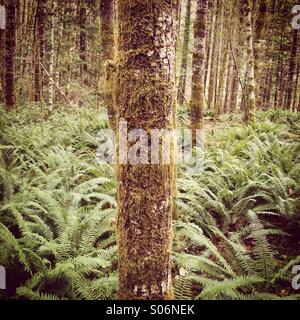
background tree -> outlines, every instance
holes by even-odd
[[[186,10],[184,28],[184,38],[182,46],[182,49],[181,62],[179,79],[178,90],[178,102],[181,106],[184,101],[186,97],[185,94],[186,87],[187,69],[188,55],[190,38],[191,16],[192,2],[191,0],[187,0],[186,5]]]
[[[37,6],[35,27],[36,27],[35,50],[35,101],[38,102],[42,100],[43,98],[44,72],[43,68],[44,64],[45,54],[45,30],[46,8],[46,0],[38,0]]]
[[[297,70],[297,61],[296,63],[297,57],[297,45],[298,31],[299,30],[295,29],[291,31],[291,45],[289,63],[288,82],[286,98],[285,103],[285,108],[289,110],[292,110],[293,104],[293,100],[292,102],[294,90],[295,87],[296,75],[299,70]]]
[[[196,16],[196,20],[194,24],[194,39],[193,62],[192,91],[191,108],[191,127],[193,131],[193,143],[195,146],[196,138],[196,129],[204,130],[204,121],[205,99],[204,79],[205,75],[205,52],[206,50],[205,45],[206,33],[206,29],[208,10],[208,0],[197,0]]]
[[[5,105],[7,110],[9,111],[13,110],[16,106],[16,96],[15,73],[15,63],[16,41],[16,0],[6,0],[6,18],[5,41]]]
[[[113,97],[114,79],[115,74],[114,67],[114,45],[114,1],[110,0],[100,0],[100,23],[101,45],[101,62],[102,66],[100,82],[101,93],[105,102],[107,106],[109,119],[111,127],[115,128],[116,117],[115,106],[114,107],[115,102]]]
[[[256,96],[255,89],[256,85],[255,74],[255,68],[254,51],[253,42],[252,19],[252,14],[249,0],[244,0],[242,9],[244,16],[245,29],[247,40],[247,53],[248,71],[247,69],[248,77],[248,95],[245,108],[245,121],[255,121],[256,105]]]

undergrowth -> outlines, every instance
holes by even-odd
[[[7,270],[7,290],[0,292],[1,299],[115,299],[118,285],[115,231],[117,203],[114,168],[107,164],[99,164],[96,160],[97,143],[96,138],[99,129],[108,127],[107,117],[100,110],[86,109],[56,111],[53,115],[45,113],[41,118],[40,108],[26,107],[15,113],[0,112],[0,262]],[[182,166],[178,174],[178,198],[176,202],[181,217],[174,222],[174,237],[173,267],[175,295],[177,299],[298,299],[299,295],[291,287],[292,274],[291,269],[300,262],[300,115],[282,111],[269,111],[259,114],[257,124],[245,125],[233,118],[223,119],[217,128],[208,129],[203,172],[191,175]],[[188,125],[188,117],[180,115],[179,119],[180,125]]]

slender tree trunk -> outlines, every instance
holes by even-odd
[[[218,42],[217,49],[217,64],[215,80],[215,93],[214,116],[214,120],[215,122],[221,112],[222,101],[224,90],[224,82],[226,65],[228,56],[228,52],[224,50],[224,42],[226,41],[224,37],[224,5],[225,5],[223,0],[217,0],[218,8],[218,13],[220,17],[220,26],[218,31],[217,44]]]
[[[15,62],[16,40],[16,4],[15,0],[7,0],[6,5],[6,18],[5,41],[5,104],[7,111],[13,110],[16,106],[16,100],[15,77]]]
[[[184,101],[185,97],[186,82],[187,72],[188,50],[189,48],[190,28],[191,22],[191,0],[187,0],[187,4],[185,21],[184,38],[182,52],[182,57],[181,62],[180,73],[178,91],[178,101],[179,105],[182,105]]]
[[[155,0],[149,2],[137,0],[118,0],[118,12],[119,16],[118,33],[119,44],[118,49],[119,60],[116,90],[116,94],[118,109],[118,124],[121,119],[127,121],[128,131],[135,128],[143,128],[148,134],[151,129],[160,129],[173,130],[174,126],[175,84],[176,76],[175,72],[178,26],[179,0]],[[119,274],[120,282],[119,299],[166,299],[171,298],[171,267],[172,219],[174,187],[174,166],[173,153],[171,151],[170,164],[118,164],[117,171],[119,183],[118,201],[119,205],[118,228],[119,264]],[[127,153],[123,146],[131,147],[126,140],[118,145],[119,155],[123,158]]]
[[[67,70],[66,79],[67,77],[66,83],[67,81],[66,89],[65,93],[68,98],[70,94],[70,91],[72,78],[74,71],[75,71],[73,66],[77,48],[77,42],[79,30],[78,29],[80,28],[76,28],[75,32],[71,32],[71,34],[69,38],[70,54],[67,65]],[[64,9],[70,13],[71,19],[75,25],[76,25],[80,24],[78,23],[80,15],[80,0],[76,3],[78,4],[72,3],[73,2],[67,4],[69,5]],[[67,26],[64,26],[64,31],[66,27]],[[81,65],[80,63],[80,67],[81,69]]]
[[[36,15],[37,30],[35,42],[35,101],[38,102],[43,99],[43,70],[40,64],[44,65],[45,49],[45,28],[46,6],[46,0],[38,0],[37,14]]]
[[[272,93],[273,83],[273,75],[272,71],[273,71],[271,67],[268,70],[267,80],[266,93],[264,99],[263,107],[266,109],[269,109],[270,107]]]
[[[259,10],[255,25],[254,36],[255,34],[254,50],[255,70],[255,74],[258,80],[259,78],[260,80],[261,71],[261,67],[262,67],[260,62],[262,59],[262,36],[266,20],[266,14],[268,9],[267,6],[267,0],[260,0],[259,6]],[[259,99],[259,81],[257,81],[256,88],[256,94]]]
[[[114,47],[114,1],[110,0],[100,0],[100,22],[101,44],[101,60],[102,68],[101,72],[100,85],[101,93],[106,104],[111,128],[115,130],[116,123],[116,119],[115,104],[113,96],[114,80]]]
[[[230,112],[232,113],[236,112],[238,104],[238,91],[240,84],[239,82],[237,70],[235,68],[233,79],[231,90],[232,94],[231,93],[230,106]]]
[[[256,115],[256,97],[255,88],[256,84],[255,77],[255,68],[254,53],[253,46],[252,23],[252,15],[250,5],[250,0],[243,0],[243,9],[245,24],[245,28],[247,39],[247,43],[248,65],[248,100],[246,104],[245,113],[245,120],[248,122],[255,121]]]
[[[276,110],[279,104],[280,86],[281,81],[280,80],[283,70],[283,54],[282,50],[283,46],[283,33],[281,34],[279,52],[276,54],[278,55],[276,71],[275,89],[274,98],[274,107]]]
[[[205,93],[207,104],[208,109],[210,109],[210,101],[209,97],[211,97],[210,86],[212,74],[212,66],[214,47],[215,31],[216,19],[216,15],[214,11],[215,10],[212,10],[211,17],[211,23],[210,38],[208,48],[207,70],[206,78]],[[212,5],[212,9],[215,9]]]
[[[62,77],[60,69],[61,61],[61,57],[62,47],[63,37],[64,25],[62,21],[64,15],[65,9],[65,2],[57,6],[57,29],[56,42],[57,42],[55,65],[54,70],[55,68],[55,81],[59,86],[61,82]],[[55,97],[55,101],[57,101],[57,97]]]
[[[196,139],[196,130],[204,130],[204,117],[205,95],[204,87],[205,65],[205,49],[206,27],[206,23],[208,12],[208,0],[197,0],[196,19],[194,26],[194,39],[193,62],[192,89],[191,110],[191,126],[193,138],[193,145],[195,146],[197,142]],[[201,139],[204,140],[204,135]]]
[[[217,119],[219,115],[223,113],[224,109],[223,110],[225,100],[226,90],[226,75],[228,72],[229,57],[228,50],[227,51],[228,44],[224,49],[225,49],[224,56],[222,60],[222,64],[220,66],[220,71],[217,96],[216,102],[216,106],[214,118]],[[223,48],[223,44],[222,47]]]
[[[1,91],[0,89],[1,95],[0,97],[1,101],[4,101],[5,81],[5,65],[4,61],[5,51],[5,29],[1,29],[0,27],[0,85]],[[1,3],[0,3],[1,5],[3,4]],[[3,7],[4,9],[4,6]]]
[[[299,95],[298,89],[299,83],[300,64],[300,63],[298,60],[297,67],[296,76],[294,92],[293,105],[292,111],[296,111],[297,103]]]
[[[205,44],[205,48],[206,52],[205,57],[205,68],[204,83],[205,97],[205,101],[206,99],[207,89],[206,85],[207,83],[207,79],[209,75],[210,71],[210,46],[212,34],[213,22],[213,16],[211,12],[210,14],[208,18],[207,16],[207,28],[206,26],[207,32]],[[213,11],[211,10],[212,6],[212,1],[209,1],[208,8],[209,12]]]
[[[295,84],[295,75],[297,52],[297,45],[298,29],[293,29],[291,35],[291,45],[289,63],[289,68],[288,81],[287,90],[286,94],[285,109],[290,110],[292,109],[292,105],[293,91]]]
[[[49,109],[52,110],[53,108],[54,78],[54,64],[55,44],[55,13],[56,4],[54,0],[51,5],[50,29],[50,36],[49,49],[50,53],[49,62],[49,74],[48,91],[48,95]]]
[[[234,78],[234,64],[232,58],[229,58],[229,65],[228,69],[226,85],[225,94],[224,109],[224,113],[228,113],[230,109],[231,98],[233,93],[232,91]]]
[[[216,97],[218,78],[219,53],[219,50],[220,44],[218,40],[220,39],[219,35],[219,29],[222,24],[221,20],[222,12],[221,10],[222,2],[221,0],[217,0],[216,3],[215,9],[216,11],[215,26],[212,39],[212,53],[211,60],[210,75],[208,91],[208,106],[210,110],[215,110]]]
[[[79,19],[79,29],[80,27],[79,36],[79,48],[80,68],[80,76],[84,83],[85,81],[86,83],[87,63],[86,51],[87,49],[86,32],[86,27],[87,13],[86,4],[84,0],[80,0]]]

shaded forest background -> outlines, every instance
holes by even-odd
[[[8,109],[27,103],[36,103],[47,104],[47,110],[62,104],[79,107],[83,104],[99,106],[101,102],[101,77],[104,71],[104,64],[113,59],[113,47],[108,53],[106,47],[102,50],[101,39],[107,42],[112,30],[103,10],[101,19],[101,9],[99,1],[67,1],[62,3],[54,1],[9,1],[12,11],[7,23],[9,37],[6,42],[4,29],[0,31],[1,43],[0,51],[1,61],[1,100],[5,102],[5,63],[10,64],[8,55],[14,55],[13,64],[15,79],[15,91],[7,104]],[[295,1],[266,1],[254,1],[251,7],[252,31],[253,37],[257,102],[259,109],[278,108],[289,110],[299,110],[299,50],[298,30],[292,30],[291,23],[294,16],[291,9],[296,5]],[[242,5],[239,1],[220,1],[209,1],[209,12],[206,23],[206,50],[204,74],[205,82],[205,103],[208,111],[216,116],[223,113],[231,113],[244,108],[249,78],[247,54],[248,47],[246,27]],[[189,103],[192,83],[193,27],[195,16],[195,2],[189,0],[182,3],[181,12],[180,45],[177,58],[179,104]],[[5,51],[5,44],[13,50]]]

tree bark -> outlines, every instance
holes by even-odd
[[[38,0],[38,4],[36,16],[37,30],[35,42],[35,51],[36,55],[35,64],[35,101],[38,102],[43,99],[43,71],[41,67],[40,63],[44,65],[45,49],[45,28],[46,6],[46,0]]]
[[[87,65],[87,61],[86,52],[87,48],[86,33],[86,26],[87,14],[86,5],[84,0],[80,0],[79,19],[79,29],[80,27],[79,36],[79,48],[80,68],[80,76],[84,83],[86,81]]]
[[[293,91],[295,83],[295,75],[297,52],[297,45],[298,29],[293,29],[291,35],[291,45],[289,63],[289,68],[288,81],[287,90],[286,94],[285,109],[290,110],[292,109],[292,105]]]
[[[204,87],[205,67],[205,56],[206,52],[205,48],[206,28],[206,23],[208,12],[208,0],[197,0],[196,19],[194,26],[194,40],[193,61],[192,88],[191,111],[191,125],[193,140],[193,145],[196,146],[196,130],[204,130],[204,117],[205,95]]]
[[[114,0],[100,0],[100,23],[101,45],[101,62],[102,66],[100,82],[100,87],[102,96],[105,103],[107,107],[109,120],[111,128],[115,130],[116,124],[116,119],[115,104],[113,95],[114,81],[115,81],[114,76],[114,46],[115,48],[114,39]]]
[[[230,107],[231,99],[233,92],[232,92],[234,77],[234,64],[232,58],[229,58],[229,63],[227,77],[225,93],[224,109],[224,113],[229,113]]]
[[[6,5],[6,18],[5,41],[5,102],[6,110],[9,111],[13,110],[16,106],[16,99],[15,76],[15,62],[16,40],[16,0],[7,0]]]
[[[248,100],[245,107],[245,121],[250,122],[255,121],[256,117],[256,96],[255,89],[256,85],[255,76],[255,69],[254,50],[253,46],[252,23],[252,15],[250,5],[250,0],[243,0],[243,9],[245,25],[245,30],[247,38],[247,44],[248,66]]]
[[[175,84],[176,79],[175,68],[178,28],[179,0],[154,0],[150,2],[137,0],[118,0],[118,55],[119,59],[116,90],[116,95],[118,110],[118,124],[121,119],[127,121],[128,131],[135,128],[142,128],[149,134],[150,129],[160,129],[173,130],[174,126]],[[117,172],[119,184],[118,193],[119,209],[117,235],[119,251],[119,299],[134,299],[158,300],[171,298],[171,263],[172,221],[174,186],[174,155],[171,151],[170,164],[142,164],[118,163]],[[130,143],[126,140],[117,144],[118,155],[123,158],[127,154],[123,146],[131,147]],[[123,138],[123,134],[119,134],[118,138]]]
[[[55,39],[55,14],[56,4],[54,0],[51,5],[50,27],[50,34],[49,49],[50,53],[49,62],[49,72],[48,93],[48,97],[49,109],[52,110],[53,108],[53,104],[54,84],[54,69]]]
[[[217,42],[217,62],[216,66],[215,87],[215,92],[214,115],[214,121],[216,121],[221,112],[222,103],[222,99],[224,91],[224,82],[226,65],[228,56],[228,52],[226,51],[224,52],[224,42],[226,41],[224,35],[224,6],[225,4],[223,0],[218,0],[217,3],[219,18],[220,27],[218,31]]]
[[[189,49],[190,30],[191,18],[191,0],[187,0],[187,5],[185,21],[184,38],[182,52],[182,57],[181,62],[180,73],[178,91],[178,101],[179,105],[182,105],[185,99],[186,80],[187,74],[188,49]]]
[[[293,106],[292,110],[294,111],[298,111],[296,110],[297,104],[297,103],[299,96],[298,88],[299,84],[299,78],[300,74],[299,76],[300,70],[300,63],[298,60],[297,67],[296,76],[294,92],[293,105]]]
[[[5,81],[5,65],[4,61],[5,51],[5,30],[0,28],[0,85],[1,91],[0,89],[1,95],[0,97],[1,101],[4,101]]]

